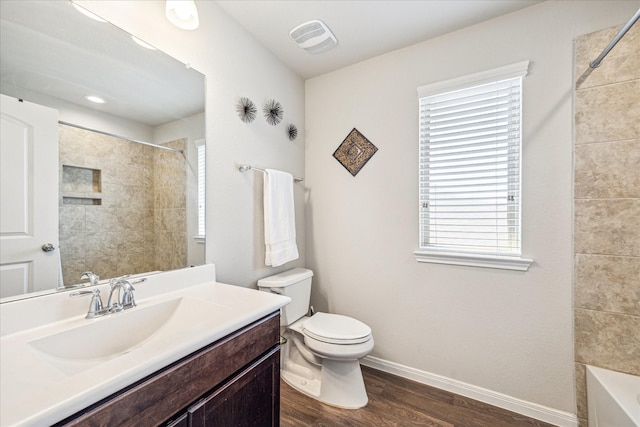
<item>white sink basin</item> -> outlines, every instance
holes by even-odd
[[[162,335],[163,330],[171,331],[179,328],[183,331],[221,311],[230,310],[223,306],[194,298],[182,297],[146,306],[140,306],[127,310],[91,320],[87,320],[83,325],[59,332],[28,342],[30,346],[46,356],[48,361],[67,374],[72,375],[110,359],[127,353],[141,345],[152,337]]]

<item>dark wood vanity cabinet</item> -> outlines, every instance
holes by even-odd
[[[198,351],[80,412],[58,424],[66,426],[153,426],[157,425],[174,427],[229,426],[251,426],[262,427],[279,426],[280,387],[279,369],[280,365],[279,328],[280,321],[279,312],[275,312]]]

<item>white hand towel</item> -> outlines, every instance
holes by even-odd
[[[293,176],[285,172],[267,169],[264,176],[264,220],[266,253],[265,260],[266,265],[275,267],[296,259],[299,257],[296,243],[295,218],[293,187]]]

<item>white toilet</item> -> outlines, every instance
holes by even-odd
[[[368,399],[360,367],[359,360],[372,351],[374,343],[370,327],[355,319],[346,316],[318,312],[309,317],[308,315],[313,272],[308,269],[296,268],[259,280],[257,285],[260,290],[292,297],[292,302],[283,308],[281,314],[281,334],[287,341],[282,345],[281,366],[281,378],[294,388],[322,402],[338,407],[352,409],[361,408],[367,404]]]

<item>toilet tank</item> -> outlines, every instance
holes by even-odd
[[[311,285],[313,273],[311,270],[303,268],[296,268],[258,280],[258,289],[262,291],[270,292],[288,296],[292,299],[292,302],[281,309],[281,326],[288,326],[307,314],[309,309]]]

